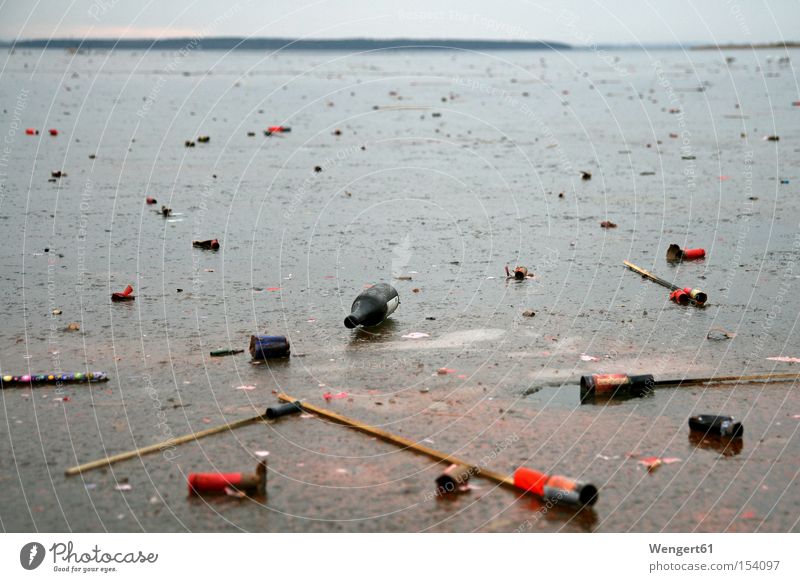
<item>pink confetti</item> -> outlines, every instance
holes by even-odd
[[[267,290],[265,291],[272,291],[270,292],[280,291],[281,289],[281,287],[270,287],[265,289]]]
[[[468,376],[464,374],[460,374],[456,376],[458,377],[456,378],[461,379],[466,379],[467,377]]]
[[[800,358],[795,357],[779,356],[774,357],[767,357],[766,359],[768,360],[781,362],[794,363],[800,363]]]
[[[329,392],[326,392],[323,396],[323,397],[326,401],[330,401],[334,399],[340,399],[348,397],[349,394],[346,392],[340,392],[336,394],[333,394]]]
[[[682,459],[677,458],[669,457],[662,458],[654,456],[640,458],[639,463],[644,465],[649,471],[653,471],[663,464],[669,464],[678,462]]]
[[[402,338],[413,339],[417,339],[427,337],[429,337],[429,334],[424,333],[420,332],[412,332],[410,333],[402,336]]]
[[[601,359],[600,358],[593,356],[585,354],[581,354],[579,358],[583,361],[598,361]]]
[[[256,385],[242,385],[235,388],[236,390],[251,391],[256,389]]]

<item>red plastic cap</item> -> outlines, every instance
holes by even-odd
[[[157,202],[157,200],[149,196],[147,196],[146,199],[146,203],[149,204],[156,204]]]
[[[682,258],[685,260],[690,260],[704,258],[705,256],[705,250],[701,248],[696,249],[684,249],[682,252]]]
[[[57,136],[59,132],[58,131],[57,129],[50,129],[49,132],[50,135],[53,136]]]
[[[519,488],[536,494],[540,496],[544,495],[544,487],[548,479],[547,475],[531,469],[520,467],[514,472],[514,485]]]
[[[220,243],[219,245],[218,239],[212,239],[210,246],[213,249],[219,249],[220,247]]]

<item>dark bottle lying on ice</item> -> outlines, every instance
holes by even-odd
[[[345,327],[352,329],[358,326],[376,326],[382,322],[395,311],[400,302],[398,293],[392,286],[385,283],[379,283],[359,294],[352,304],[351,313],[344,320]]]

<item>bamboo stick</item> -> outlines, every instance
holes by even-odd
[[[329,410],[300,401],[300,406],[305,410],[325,418],[382,439],[388,442],[414,451],[442,462],[450,464],[454,463],[463,465],[469,468],[479,477],[483,477],[502,485],[520,491],[514,484],[513,478],[478,466],[456,457],[436,450],[406,438],[375,427],[371,426]],[[277,397],[284,402],[297,402],[297,399],[282,393]]]
[[[718,382],[746,382],[764,380],[777,380],[800,379],[800,374],[796,373],[766,373],[768,374],[744,375],[722,376],[700,378],[695,378],[655,381],[654,384],[659,386],[674,385],[693,385]]]
[[[266,419],[264,414],[257,416],[228,423],[193,433],[173,438],[163,442],[151,445],[134,450],[106,457],[102,459],[69,468],[65,472],[66,476],[71,476],[79,474],[86,471],[115,463],[136,457],[140,457],[170,447],[206,437],[215,434],[245,426]]]

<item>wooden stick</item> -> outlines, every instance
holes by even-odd
[[[764,380],[777,380],[800,379],[800,374],[796,373],[766,373],[768,374],[745,375],[723,376],[700,378],[692,378],[680,380],[679,379],[671,380],[660,380],[653,383],[656,385],[662,386],[669,385],[692,385],[717,382],[746,382]]]
[[[640,267],[626,260],[622,262],[626,267],[642,276],[647,278],[657,283],[674,291],[680,289],[679,287],[663,279]]]
[[[363,423],[323,408],[300,401],[300,406],[305,410],[325,418],[380,438],[388,442],[414,451],[442,462],[450,464],[454,463],[463,465],[470,468],[477,477],[483,477],[502,485],[520,491],[515,485],[512,477],[479,467],[452,455],[441,452],[403,437]],[[298,402],[298,399],[282,393],[277,397],[284,402]]]
[[[93,469],[136,457],[140,457],[163,449],[195,440],[237,428],[266,419],[264,414],[250,418],[236,421],[189,434],[173,438],[166,441],[108,457],[69,468],[64,472],[68,476],[72,476]]]
[[[626,260],[622,262],[627,268],[648,279],[671,290],[671,291],[682,290],[682,288],[661,278],[642,268]],[[705,307],[705,298],[701,301],[699,301],[687,293],[689,300],[694,306]]]

